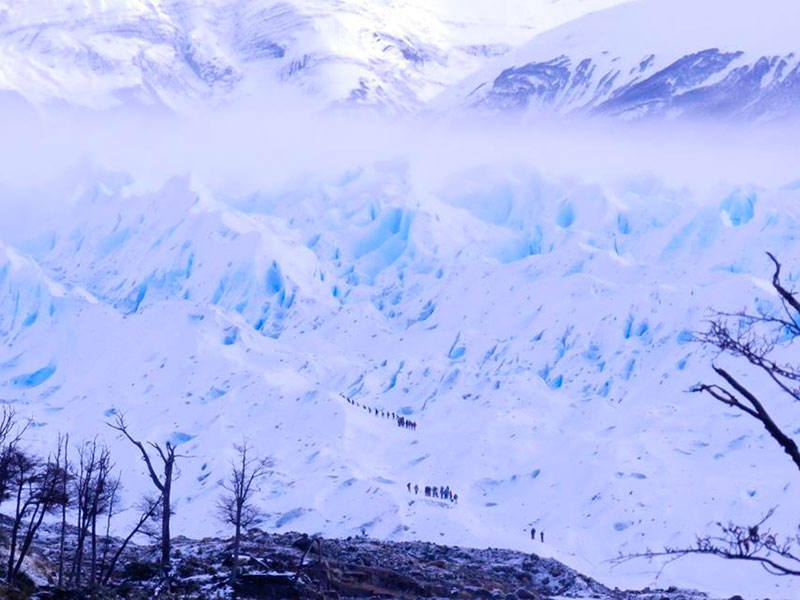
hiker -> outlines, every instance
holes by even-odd
[[[530,532],[531,536],[531,539],[535,541],[536,537],[536,529],[534,528],[532,528]]]
[[[416,496],[418,493],[419,488],[417,484],[415,484],[414,487],[414,492]]]
[[[429,486],[425,486],[424,493],[426,497],[429,497],[431,495],[430,488]]]
[[[540,533],[540,537],[541,543],[544,543],[544,535],[542,530]]]
[[[432,490],[433,492],[433,496],[434,498],[438,498],[438,489],[434,486]]]
[[[411,482],[407,483],[407,489],[410,494],[411,490],[411,483],[409,483]]]
[[[456,505],[458,502],[458,494],[454,494],[454,498],[453,501]]]

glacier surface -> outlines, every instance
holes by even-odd
[[[685,392],[708,374],[711,357],[689,341],[712,305],[720,308],[775,307],[764,249],[786,257],[788,284],[800,278],[794,250],[800,231],[797,186],[721,186],[702,192],[639,176],[609,184],[551,176],[519,167],[465,167],[423,186],[408,162],[398,160],[363,166],[341,178],[309,178],[304,185],[239,196],[211,194],[193,176],[177,176],[150,192],[129,191],[130,179],[94,168],[71,175],[78,188],[57,214],[27,203],[28,226],[3,222],[0,262],[0,396],[30,413],[41,448],[61,430],[77,438],[94,435],[118,411],[145,437],[178,442],[188,455],[177,483],[176,532],[202,536],[222,529],[210,515],[234,443],[244,434],[277,460],[278,470],[261,495],[269,529],[438,541],[453,544],[514,547],[551,555],[614,585],[653,585],[657,567],[634,563],[613,569],[605,562],[618,553],[685,543],[726,518],[753,519],[767,504],[780,504],[779,522],[791,522],[798,499],[793,472],[764,431],[724,408]],[[789,593],[756,570],[687,561],[670,565],[656,583],[693,586],[719,593]],[[408,494],[406,483],[449,485],[459,494],[458,506]],[[129,495],[147,487],[135,457],[115,441]],[[417,421],[415,432],[400,428],[345,401],[343,397]],[[790,407],[777,404],[775,416],[800,427]],[[545,531],[545,544],[530,542],[529,527]]]

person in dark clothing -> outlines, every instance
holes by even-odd
[[[544,535],[542,530],[540,533],[540,537],[541,543],[544,543]]]
[[[454,494],[454,497],[453,502],[457,504],[458,502],[458,494]]]
[[[536,529],[534,528],[532,528],[530,532],[531,536],[531,539],[535,541],[536,535]]]
[[[411,482],[407,483],[407,489],[410,494],[411,490],[411,483],[409,483]]]
[[[425,486],[424,493],[426,497],[429,497],[431,494],[430,488],[429,486]]]
[[[416,496],[418,493],[419,488],[417,484],[415,484],[414,487],[414,492]]]

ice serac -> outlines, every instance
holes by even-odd
[[[472,75],[431,103],[434,108],[445,112],[458,106],[490,113],[596,115],[618,118],[679,117],[756,120],[796,117],[800,101],[800,54],[791,23],[800,18],[800,9],[796,3],[771,0],[756,6],[743,0],[711,0],[702,2],[657,0],[641,0],[595,12],[537,36],[532,41]]]

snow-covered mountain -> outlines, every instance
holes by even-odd
[[[631,119],[683,116],[745,120],[769,119],[786,116],[796,117],[800,100],[800,50],[795,23],[800,19],[800,4],[778,0],[755,3],[745,0],[641,0],[587,15],[540,35],[445,92],[432,104],[435,109],[447,113],[458,107],[469,107],[492,113],[555,113],[575,115],[599,115]]]
[[[362,168],[336,180],[312,180],[278,191],[222,200],[183,176],[152,193],[130,195],[125,177],[90,172],[66,210],[49,218],[27,202],[28,227],[12,219],[0,224],[0,238],[12,241],[0,254],[0,396],[32,414],[37,444],[44,449],[60,429],[76,438],[95,435],[116,412],[124,411],[132,427],[148,438],[174,440],[192,457],[182,462],[177,497],[176,531],[196,535],[221,529],[210,515],[233,443],[245,434],[278,461],[278,472],[259,499],[269,514],[263,526],[346,536],[362,532],[388,539],[429,539],[454,544],[514,547],[550,554],[613,585],[652,585],[657,567],[636,563],[612,570],[605,561],[620,552],[691,541],[694,532],[711,531],[718,520],[758,516],[767,503],[781,505],[777,522],[791,522],[799,498],[792,468],[765,433],[725,408],[684,393],[693,383],[708,376],[709,358],[688,341],[690,329],[700,327],[708,306],[777,305],[764,278],[770,276],[764,248],[786,257],[788,282],[800,277],[793,250],[800,228],[797,188],[727,187],[706,195],[641,179],[610,186],[548,178],[528,170],[488,168],[455,172],[435,185],[421,186],[403,161]],[[671,565],[659,581],[725,593],[791,595],[755,569],[688,561]],[[115,453],[131,497],[148,488],[139,460],[119,441]],[[406,483],[450,485],[460,496],[458,506],[408,494]],[[419,423],[412,433],[343,400],[341,393],[366,406],[405,415]],[[545,544],[531,545],[529,527],[545,531]],[[791,408],[775,404],[776,415],[794,425]]]
[[[755,5],[747,0],[592,0],[460,2],[454,0],[386,2],[363,0],[237,0],[182,0],[91,2],[70,0],[63,2],[13,2],[0,10],[0,107],[29,103],[37,107],[63,105],[99,110],[128,107],[183,111],[199,106],[216,106],[242,102],[280,106],[308,103],[312,107],[367,107],[397,114],[425,110],[449,115],[468,107],[491,113],[532,113],[593,114],[634,119],[650,116],[680,116],[758,119],[795,116],[800,90],[800,63],[794,24],[800,15],[797,3],[771,0]]]
[[[95,109],[107,109],[124,105],[165,107],[179,110],[195,103],[227,103],[243,98],[262,103],[298,102],[298,89],[315,105],[364,105],[394,111],[409,111],[484,64],[488,58],[505,53],[537,33],[594,10],[617,4],[622,0],[547,0],[481,2],[456,0],[377,2],[370,0],[198,0],[36,1],[14,1],[0,8],[0,89],[37,105],[63,103]]]

